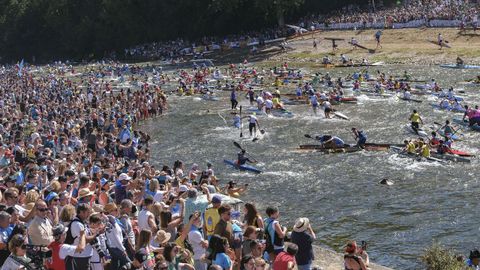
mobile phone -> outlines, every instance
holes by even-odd
[[[362,241],[361,244],[361,246],[362,250],[366,251],[367,249],[367,242],[366,241]]]

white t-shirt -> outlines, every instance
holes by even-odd
[[[67,256],[69,256],[73,257],[75,253],[77,246],[65,244],[62,244],[59,251],[59,255],[60,259],[64,260]]]
[[[138,218],[138,222],[139,230],[151,230],[150,225],[149,227],[148,220],[151,215],[153,218],[153,213],[152,213],[146,209],[142,209],[139,213]]]
[[[265,102],[265,107],[269,109],[273,108],[273,104],[272,100],[267,99]]]
[[[164,199],[163,198],[165,191],[157,191],[153,198],[156,202],[160,202]]]
[[[76,221],[71,224],[71,233],[74,239],[74,241],[73,245],[75,245],[75,246],[79,244],[80,236],[80,231],[86,230],[85,231],[86,235],[90,234],[89,233],[89,229],[84,226],[81,222]],[[83,252],[72,255],[72,257],[82,258],[83,257],[91,257],[93,254],[93,250],[91,245],[87,244]]]
[[[249,115],[249,123],[251,124],[255,124],[257,122],[257,118],[255,116],[251,115],[250,117]]]
[[[201,243],[203,240],[202,234],[197,230],[193,230],[189,232],[188,236],[188,240],[189,242],[192,246],[194,254],[194,260],[200,260],[202,256],[206,253],[206,249],[201,246]]]

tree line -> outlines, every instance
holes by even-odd
[[[259,30],[292,21],[310,13],[324,13],[351,3],[369,4],[369,0],[198,0],[31,0],[0,0],[0,55],[2,62],[17,61],[22,58],[28,61],[47,61],[53,59],[78,59],[101,58],[108,52],[116,51],[123,54],[123,49],[142,43],[180,38],[194,40],[206,36],[221,36],[234,33],[240,33],[252,30]]]

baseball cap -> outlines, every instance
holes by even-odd
[[[222,200],[221,197],[216,195],[215,197],[214,195],[211,201],[213,204],[220,203],[221,203]]]

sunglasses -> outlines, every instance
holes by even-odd
[[[59,201],[59,198],[54,198],[53,201]]]
[[[49,211],[49,209],[47,208],[41,208],[43,209],[37,208],[38,211],[43,212]]]

